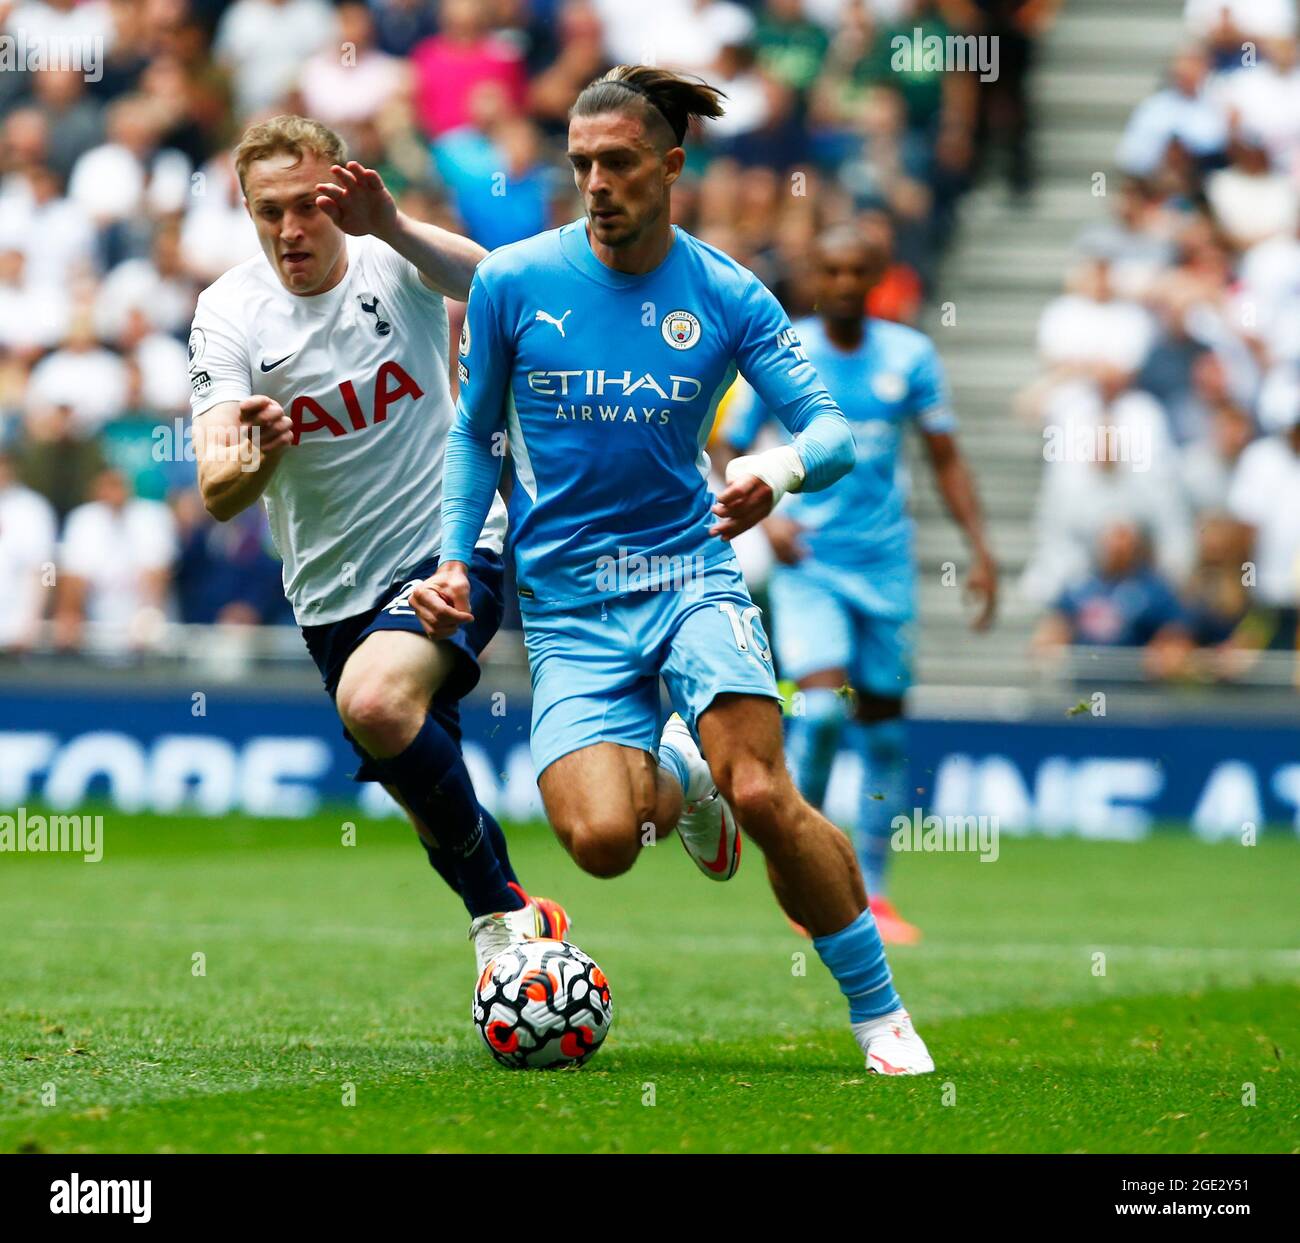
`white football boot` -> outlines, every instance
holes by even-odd
[[[530,904],[515,911],[483,915],[473,920],[469,930],[469,939],[473,942],[476,956],[478,973],[480,977],[492,961],[512,944],[522,941],[537,938],[540,934],[538,914]]]
[[[920,1075],[934,1072],[935,1066],[924,1042],[915,1029],[907,1012],[901,1009],[874,1019],[852,1024],[853,1033],[865,1057],[867,1071],[883,1075]]]
[[[524,906],[514,911],[483,915],[471,921],[468,939],[474,943],[478,972],[482,976],[488,964],[509,946],[520,941],[541,938],[566,941],[572,921],[561,904],[551,899],[531,897],[517,884],[512,882],[508,885],[524,901]]]
[[[687,787],[683,792],[683,810],[676,826],[678,835],[688,854],[704,874],[714,881],[726,881],[735,875],[740,863],[742,838],[738,824],[730,806],[717,790],[706,761],[683,719],[676,713],[672,713],[665,725],[661,741],[668,742],[686,759],[689,778]]]

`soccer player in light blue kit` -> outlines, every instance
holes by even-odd
[[[715,879],[728,879],[739,861],[739,824],[763,851],[774,892],[788,916],[804,925],[849,1002],[851,1026],[871,1072],[926,1074],[934,1065],[896,992],[851,846],[840,832],[799,796],[785,766],[777,689],[762,621],[745,588],[729,540],[764,519],[784,491],[825,489],[853,467],[850,428],[818,379],[781,307],[751,272],[670,224],[670,190],[686,159],[681,145],[691,117],[721,115],[719,92],[657,68],[620,66],[582,91],[571,113],[568,152],[587,218],[495,252],[477,268],[460,347],[460,406],[446,456],[441,564],[410,600],[431,634],[442,637],[470,619],[467,566],[490,503],[508,441],[512,462],[511,541],[533,684],[532,750],[546,811],[562,844],[584,871],[609,878],[629,869],[643,846],[674,829],[699,867]],[[794,437],[792,443],[730,463],[728,487],[716,499],[708,490],[705,445],[719,400],[739,369]],[[661,734],[660,677],[676,710]]]
[[[980,601],[973,625],[982,630],[992,621],[998,583],[973,484],[955,439],[956,425],[940,360],[930,338],[910,327],[865,316],[865,298],[884,270],[886,255],[846,225],[821,237],[817,250],[817,314],[794,325],[804,349],[854,430],[858,461],[848,478],[825,492],[791,495],[763,525],[777,560],[769,587],[776,654],[782,675],[798,681],[801,708],[789,721],[788,748],[796,783],[807,800],[822,806],[832,764],[845,738],[863,760],[854,837],[872,908],[883,940],[910,943],[919,939],[919,930],[901,918],[884,893],[893,817],[913,815],[902,704],[911,679],[916,581],[912,523],[907,511],[907,479],[900,457],[903,434],[915,423],[929,456],[940,492],[973,551],[967,589]],[[724,455],[750,452],[762,426],[775,415],[752,389],[741,388],[723,431]]]

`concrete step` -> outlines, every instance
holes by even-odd
[[[926,572],[939,573],[947,561],[962,566],[969,564],[961,535],[945,516],[941,519],[936,515],[919,528],[917,539],[918,562]],[[1032,557],[1034,542],[1024,518],[1018,517],[1012,522],[992,521],[987,523],[988,537],[997,559],[1004,572],[1020,573]]]
[[[977,344],[955,342],[944,348],[942,356],[956,384],[958,375],[962,384],[974,383],[997,384],[1007,391],[1015,391],[1036,377],[1039,371],[1039,364],[1032,352],[1024,353],[1012,351],[992,356]]]
[[[1080,179],[1077,175],[1045,173],[1035,187],[1032,198],[1026,207],[1010,204],[1002,187],[994,184],[985,185],[963,202],[956,241],[959,245],[982,224],[997,223],[1014,232],[1041,222],[1058,222],[1067,233],[1072,229],[1108,220],[1112,213],[1111,191],[1118,189],[1109,172],[1098,193],[1091,178]]]
[[[1137,71],[1161,67],[1177,48],[1176,38],[1181,29],[1180,10],[1161,10],[1162,6],[1144,3],[1119,11],[1093,12],[1090,5],[1067,6],[1059,16],[1042,48],[1037,71],[1042,78],[1056,71],[1092,65],[1131,66]],[[1176,22],[1171,32],[1170,14]]]
[[[966,291],[979,290],[986,293],[1013,294],[1039,298],[1042,302],[1060,293],[1072,252],[1068,241],[1064,241],[1050,252],[1041,248],[1017,261],[1012,261],[1000,254],[975,251],[957,254],[936,282],[935,297],[938,301],[959,300]]]
[[[1102,65],[1086,69],[1073,67],[1068,62],[1054,65],[1052,72],[1039,75],[1033,87],[1039,125],[1044,128],[1051,128],[1063,122],[1068,126],[1071,119],[1066,109],[1077,109],[1087,116],[1089,109],[1133,108],[1157,88],[1163,77],[1162,70],[1146,65],[1139,69]],[[1120,118],[1120,126],[1126,119],[1126,115]]]
[[[1058,248],[1063,237],[1071,243],[1087,227],[1107,220],[1107,213],[1098,213],[1083,198],[1084,191],[1070,217],[1009,216],[1005,214],[963,221],[960,235],[961,245],[1013,259],[1022,247]],[[1007,236],[1013,232],[1014,238]]]
[[[1037,300],[1028,301],[1015,315],[988,313],[966,299],[955,300],[956,322],[941,330],[946,352],[956,348],[973,347],[990,350],[1001,349],[1013,356],[1036,351],[1036,334],[1040,311]]]
[[[1001,374],[977,374],[957,373],[950,365],[949,376],[954,391],[956,407],[959,411],[998,404],[1010,414],[1012,409],[1011,402],[1021,385]]]
[[[1042,141],[1036,144],[1036,158],[1040,167],[1057,174],[1090,175],[1095,172],[1114,171],[1116,154],[1120,133],[1084,129],[1067,135],[1056,133],[1054,141]]]
[[[995,487],[987,486],[980,489],[982,504],[985,514],[993,519],[1004,519],[1010,522],[1023,522],[1033,509],[1038,487],[1036,467],[1029,467],[1018,486],[1001,484]],[[932,518],[947,520],[947,510],[936,494],[932,499],[925,491],[919,489],[913,500],[913,511],[922,522]]]

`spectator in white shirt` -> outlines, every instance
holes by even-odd
[[[67,179],[80,156],[104,140],[102,107],[89,97],[84,74],[73,67],[44,69],[34,74],[33,91],[36,103],[46,120],[48,127],[47,161],[62,181]]]
[[[1233,129],[1256,134],[1267,148],[1274,166],[1294,173],[1300,146],[1300,73],[1295,39],[1271,39],[1260,45],[1257,62],[1216,76],[1209,88],[1216,105],[1228,119]]]
[[[190,191],[190,164],[188,158],[176,150],[159,148],[162,117],[157,103],[141,96],[126,96],[110,105],[107,114],[107,142],[84,153],[77,161],[69,180],[68,194],[100,226],[131,219],[145,210],[156,216],[185,209]]]
[[[26,257],[26,276],[34,283],[61,287],[65,291],[76,280],[93,275],[96,269],[95,230],[82,206],[62,196],[58,179],[49,167],[38,164],[28,167],[23,173],[8,180],[7,192],[0,196],[0,245],[19,247]]]
[[[1300,361],[1300,242],[1294,234],[1279,234],[1253,246],[1242,256],[1237,271],[1237,282],[1232,301],[1235,323],[1253,325],[1248,334],[1257,338],[1270,361],[1290,360]]]
[[[32,369],[27,392],[29,410],[65,406],[71,408],[78,433],[92,435],[108,420],[121,414],[126,399],[127,383],[126,367],[120,355],[101,346],[94,334],[90,314],[84,311],[74,315],[64,346],[47,356]]]
[[[50,285],[34,285],[25,276],[25,255],[18,249],[0,250],[0,349],[11,351],[31,362],[43,351],[54,346],[63,338],[69,324],[70,304],[62,288]]]
[[[1220,227],[1235,247],[1245,249],[1275,236],[1294,234],[1300,219],[1300,195],[1287,177],[1272,167],[1266,146],[1259,136],[1243,130],[1229,146],[1230,166],[1213,172],[1206,180],[1206,195]]]
[[[1197,160],[1222,151],[1228,135],[1224,116],[1209,96],[1206,86],[1209,65],[1204,53],[1199,48],[1187,48],[1177,54],[1171,67],[1170,84],[1138,105],[1129,119],[1119,146],[1117,162],[1126,173],[1146,177],[1156,172],[1165,161],[1170,144],[1175,142]]]
[[[742,5],[720,0],[656,0],[655,4],[640,0],[595,0],[595,7],[602,20],[606,49],[614,63],[658,63],[682,69],[702,72],[710,67],[724,47],[745,42],[753,31],[753,14]]]
[[[1084,260],[1069,275],[1066,293],[1046,305],[1038,326],[1038,349],[1043,362],[1061,374],[1083,373],[1094,374],[1099,368],[1131,374],[1141,366],[1154,340],[1155,324],[1151,315],[1140,304],[1115,296],[1109,256],[1101,253]]]
[[[209,284],[237,264],[260,253],[256,230],[243,204],[242,193],[229,151],[223,151],[205,164],[195,177],[195,189],[183,220],[180,246],[183,262],[190,275],[203,284]]]
[[[190,389],[187,346],[173,336],[158,332],[147,332],[135,343],[132,354],[141,378],[141,397],[146,408],[164,415],[182,413],[190,406]],[[141,326],[147,328],[149,324],[141,318]]]
[[[39,624],[45,612],[48,590],[52,586],[56,539],[56,517],[48,501],[16,480],[8,451],[0,448],[0,651],[23,651],[33,645],[37,637]]]
[[[364,3],[348,2],[339,5],[336,11],[339,27],[337,42],[324,47],[303,65],[299,85],[306,114],[330,126],[337,127],[371,119],[379,115],[407,84],[407,62],[374,49],[374,20]]]
[[[1063,384],[1050,398],[1045,410],[1044,453],[1048,464],[1042,475],[1036,515],[1036,547],[1021,581],[1021,590],[1029,600],[1046,605],[1086,575],[1101,530],[1112,522],[1130,522],[1150,532],[1158,571],[1178,584],[1190,569],[1193,553],[1192,527],[1175,466],[1175,457],[1161,408],[1149,395],[1131,390],[1105,393],[1088,383]]]
[[[1180,449],[1179,469],[1188,504],[1196,514],[1226,510],[1232,477],[1241,456],[1254,437],[1255,427],[1250,415],[1238,406],[1225,400],[1213,407],[1209,414],[1207,434]]]
[[[304,61],[319,49],[338,46],[338,31],[332,6],[322,0],[237,0],[223,13],[217,27],[213,47],[216,57],[225,64],[233,77],[237,106],[244,120],[256,113],[277,106],[294,87]]]
[[[1195,37],[1209,40],[1222,47],[1240,53],[1242,41],[1291,36],[1296,31],[1296,18],[1294,0],[1185,0],[1184,23]]]
[[[1256,576],[1256,598],[1267,607],[1295,609],[1300,603],[1300,385],[1293,376],[1267,386],[1261,400],[1261,421],[1269,433],[1245,448],[1234,472],[1228,496],[1228,511],[1249,530]]]
[[[86,621],[107,626],[104,639],[109,647],[124,648],[145,645],[156,635],[168,608],[171,576],[177,550],[173,515],[164,503],[133,498],[123,475],[115,469],[106,469],[96,477],[92,500],[69,513],[61,546],[55,622],[56,643],[69,649],[82,646]]]
[[[134,310],[142,312],[151,328],[173,335],[185,335],[192,318],[196,296],[195,282],[185,270],[180,247],[180,228],[175,222],[167,221],[156,227],[151,257],[130,259],[116,266],[100,284],[95,305],[95,325],[101,340],[119,343],[125,331],[129,313]]]
[[[104,47],[112,46],[113,28],[110,7],[106,0],[34,0],[14,8],[5,26],[8,33],[23,32],[29,44],[38,41],[50,47],[83,43],[88,46],[95,40],[102,40]]]

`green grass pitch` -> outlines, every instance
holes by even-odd
[[[1300,841],[1277,831],[1253,847],[1202,844],[1171,831],[1136,846],[1004,836],[995,864],[967,855],[901,855],[893,893],[928,934],[923,945],[891,951],[896,980],[936,1058],[938,1074],[908,1081],[868,1077],[847,1028],[845,1004],[809,946],[789,930],[770,897],[756,849],[731,885],[708,883],[669,838],[615,882],[581,876],[541,825],[511,831],[512,852],[526,884],[568,903],[579,941],[607,970],[617,1010],[607,1045],[581,1072],[521,1073],[497,1068],[482,1048],[467,1016],[474,972],[463,910],[435,877],[403,824],[358,821],[356,845],[341,845],[344,813],[298,824],[140,817],[106,812],[102,863],[58,856],[0,854],[0,1151],[1018,1151],[1291,1152],[1300,1145],[1300,901]]]

